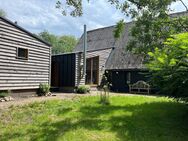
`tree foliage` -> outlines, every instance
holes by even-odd
[[[134,25],[131,30],[130,33],[131,38],[130,39],[128,44],[126,48],[134,53],[137,53],[145,55],[150,51],[154,51],[155,47],[162,48],[164,47],[163,41],[164,41],[172,35],[175,34],[185,31],[188,31],[188,17],[180,17],[178,16],[173,18],[169,16],[169,12],[172,10],[168,7],[174,2],[181,1],[186,10],[188,10],[186,5],[184,4],[182,0],[125,0],[120,2],[119,0],[108,0],[113,4],[125,14],[129,16],[133,19],[134,23]]]
[[[128,16],[129,16],[133,19],[135,24],[131,30],[130,34],[132,37],[129,42],[126,48],[134,53],[141,53],[145,55],[146,55],[148,51],[152,51],[154,50],[156,46],[161,48],[165,45],[163,45],[163,41],[167,39],[170,35],[182,32],[183,31],[188,31],[188,17],[183,17],[185,18],[179,17],[173,18],[169,17],[169,12],[172,10],[168,7],[174,2],[181,2],[184,7],[188,12],[188,9],[183,0],[120,0],[106,0],[113,5],[123,13]],[[64,1],[60,0],[56,3],[56,7],[62,10],[63,15],[65,15],[70,14],[70,15],[75,17],[80,16],[83,14],[82,9],[82,5],[83,1],[81,0],[66,0]],[[116,39],[120,35],[121,29],[117,29],[122,27],[118,25],[118,24],[122,22],[120,21],[117,25],[117,27],[115,30],[114,35]],[[92,0],[88,0],[88,2],[90,1]]]
[[[6,17],[7,14],[6,13],[3,9],[0,9],[0,16],[2,17]]]
[[[74,17],[81,16],[83,14],[82,9],[83,9],[82,6],[82,0],[59,0],[58,2],[57,0],[56,7],[56,8],[61,9],[63,15],[66,16],[68,14],[69,14]]]
[[[62,36],[58,36],[51,34],[47,31],[44,31],[40,33],[39,34],[38,36],[45,41],[49,42],[52,46],[52,54],[58,54],[68,52],[72,52],[77,43],[77,39],[73,36],[68,36],[66,35]]]
[[[114,37],[117,39],[120,38],[125,28],[125,24],[124,20],[120,20],[119,23],[118,21],[115,27],[114,33]]]
[[[150,60],[147,65],[147,66],[152,73],[152,79],[154,83],[153,83],[155,86],[160,88],[161,92],[177,97],[187,96],[188,98],[188,39],[188,33],[181,33],[183,34],[178,34],[167,39],[164,43],[164,48],[155,48],[155,52],[149,52]]]

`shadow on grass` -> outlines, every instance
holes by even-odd
[[[118,140],[145,141],[166,141],[168,140],[173,141],[177,141],[188,140],[188,119],[187,112],[188,114],[188,109],[185,105],[177,103],[171,102],[155,102],[151,103],[145,103],[138,105],[133,105],[117,106],[113,105],[103,106],[98,105],[92,106],[82,106],[77,110],[80,114],[77,118],[73,117],[68,117],[62,120],[58,121],[49,122],[45,122],[40,125],[36,125],[40,128],[26,130],[24,134],[14,133],[7,134],[2,137],[2,140],[13,139],[17,137],[26,135],[31,134],[31,140],[51,140],[56,141],[60,136],[64,136],[67,132],[79,129],[94,130],[101,131],[108,131],[112,132],[116,134]],[[59,110],[59,114],[72,112],[72,108],[68,108],[64,110]]]

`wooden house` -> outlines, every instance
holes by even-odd
[[[115,26],[113,26],[92,30],[87,32],[87,50],[86,59],[87,57],[86,66],[86,78],[83,72],[83,58],[84,36],[81,37],[77,45],[74,50],[74,52],[70,54],[66,54],[56,55],[52,57],[52,81],[53,79],[52,86],[54,87],[61,88],[70,87],[68,88],[76,87],[80,85],[85,85],[96,86],[100,85],[104,74],[106,74],[109,80],[112,85],[111,90],[119,92],[129,92],[129,84],[135,83],[140,80],[147,81],[146,72],[148,72],[143,63],[143,57],[140,55],[136,55],[126,51],[126,46],[128,42],[131,37],[129,36],[129,32],[134,23],[135,22],[126,23],[124,31],[120,39],[115,40],[114,35]],[[181,15],[185,16],[188,13],[182,13],[174,14],[170,15],[173,17]],[[72,84],[65,82],[64,85],[62,79],[68,80],[67,81],[71,80]],[[61,80],[54,78],[55,73],[60,76]],[[64,64],[70,67],[63,67],[63,63]],[[68,55],[70,58],[67,60]]]
[[[6,90],[19,91],[36,91],[39,87],[39,83],[46,83],[50,84],[51,61],[51,46],[47,43],[21,27],[7,19],[0,16],[0,91]]]
[[[124,52],[125,48],[124,48],[128,41],[129,35],[129,31],[133,23],[126,23],[126,27],[121,39],[115,40],[113,32],[116,26],[107,27],[94,30],[87,32],[87,50],[86,59],[87,57],[86,64],[86,77],[84,77],[83,70],[83,35],[80,39],[76,47],[75,48],[73,53],[56,55],[52,56],[52,86],[60,88],[71,88],[76,87],[80,85],[89,85],[95,87],[101,84],[102,79],[105,72],[108,72],[108,76],[113,86],[112,89],[114,91],[128,91],[128,87],[127,82],[134,83],[140,79],[144,80],[144,77],[138,73],[146,70],[143,65],[143,60],[141,56],[130,54],[132,53]],[[67,82],[70,81],[71,83]]]

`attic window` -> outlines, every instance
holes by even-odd
[[[17,48],[17,58],[19,59],[28,60],[28,49],[21,48]]]

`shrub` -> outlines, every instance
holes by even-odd
[[[0,98],[3,98],[9,96],[11,92],[8,90],[6,91],[0,92]]]
[[[86,85],[81,85],[80,87],[79,85],[76,91],[78,92],[76,93],[85,94],[90,92],[90,86]]]
[[[49,84],[45,83],[41,83],[39,86],[39,90],[38,94],[39,96],[43,96],[49,93],[50,92],[50,88]]]
[[[108,86],[103,86],[103,87],[100,92],[100,99],[99,103],[103,104],[104,105],[109,105],[110,104],[110,100],[109,97],[110,99],[109,94],[109,90]]]
[[[110,103],[109,90],[112,85],[109,81],[107,75],[108,77],[108,72],[107,70],[103,76],[102,81],[100,87],[100,99],[99,103],[103,104],[104,105],[109,105]]]
[[[149,52],[148,55],[151,57],[146,65],[151,73],[152,73],[151,81],[153,85],[157,88],[159,88],[161,93],[164,94],[177,98],[184,98],[188,97],[188,47],[188,43],[187,41],[188,37],[188,33],[181,33],[183,34],[179,34],[172,36],[173,37],[167,39],[164,43],[165,47],[161,49],[160,48],[156,48],[153,52]]]

